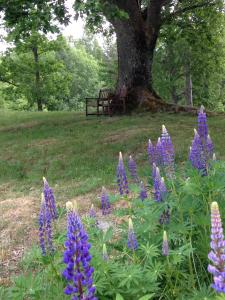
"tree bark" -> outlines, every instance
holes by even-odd
[[[186,101],[186,105],[189,106],[193,107],[193,102],[192,85],[192,80],[190,66],[187,62],[185,65],[185,93]]]
[[[39,59],[38,49],[37,47],[33,47],[32,50],[34,58],[35,66],[35,95],[38,111],[43,111],[43,106],[40,91],[40,76]]]

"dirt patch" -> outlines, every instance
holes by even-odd
[[[58,143],[59,142],[58,139],[54,138],[50,138],[46,139],[43,139],[35,140],[27,146],[30,147],[41,147],[45,146],[54,145]]]
[[[137,128],[133,129],[126,129],[126,131],[123,130],[120,132],[112,134],[103,139],[103,142],[106,143],[115,143],[115,142],[127,140],[127,138],[129,138],[135,136],[144,132],[149,132],[149,128]]]
[[[31,197],[20,197],[22,198],[8,199],[4,200],[0,202],[1,219],[0,222],[0,284],[7,281],[10,275],[17,272],[18,268],[18,264],[23,254],[25,249],[32,245],[32,243],[38,238],[37,226],[34,225],[37,219],[37,215],[39,203],[37,203],[36,199]]]

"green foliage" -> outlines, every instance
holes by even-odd
[[[176,299],[197,299],[224,299],[220,296],[216,297],[215,293],[210,287],[212,278],[207,271],[210,236],[210,213],[209,208],[212,201],[218,201],[222,217],[225,223],[225,208],[223,204],[225,200],[225,183],[223,179],[225,170],[225,163],[221,161],[212,163],[208,175],[203,177],[188,164],[182,169],[177,169],[176,177],[173,181],[167,180],[168,194],[164,202],[159,203],[154,201],[149,190],[149,198],[142,202],[139,198],[138,193],[133,193],[131,198],[127,199],[129,207],[120,209],[119,216],[127,219],[128,215],[133,219],[134,229],[139,245],[137,251],[133,252],[127,248],[127,221],[121,225],[115,224],[105,232],[98,228],[89,217],[84,217],[83,221],[88,232],[91,244],[92,264],[95,268],[94,277],[94,282],[96,286],[98,300],[111,300],[116,299],[121,300]],[[64,267],[62,260],[63,244],[65,240],[65,233],[56,232],[54,239],[56,251],[53,256],[42,257],[40,251],[36,247],[26,254],[21,266],[24,274],[14,279],[13,285],[8,289],[0,290],[1,293],[6,293],[5,299],[67,299],[67,296],[63,295],[63,289],[66,284],[62,278],[61,273]],[[169,256],[165,257],[161,255],[162,243],[162,235],[164,230],[168,232],[169,248]],[[160,225],[159,220],[160,216],[169,205],[171,216],[169,224]],[[110,260],[105,261],[102,257],[102,247],[105,242]],[[62,213],[60,218],[66,218]],[[118,196],[117,201],[121,200]]]
[[[186,91],[185,78],[188,69],[192,78],[194,106],[202,104],[216,110],[223,110],[223,99],[225,94],[224,83],[225,61],[224,45],[225,27],[224,28],[225,21],[223,12],[215,6],[202,10],[195,10],[184,15],[182,19],[175,20],[162,28],[155,54],[154,66],[153,71],[154,85],[156,89],[164,99],[171,100],[182,104],[186,104],[185,95]]]

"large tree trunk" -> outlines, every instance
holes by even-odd
[[[130,13],[129,18],[123,20],[119,19],[111,21],[115,30],[117,39],[118,61],[118,78],[116,91],[118,95],[125,85],[128,92],[128,98],[127,109],[132,110],[139,107],[147,107],[152,110],[157,110],[158,106],[162,107],[164,103],[154,90],[152,80],[152,70],[153,58],[160,27],[160,17],[155,20],[151,18],[152,23],[146,19],[145,22],[140,15],[140,11],[136,7],[137,3],[133,2],[133,7],[130,2],[123,7]]]
[[[35,68],[35,93],[36,101],[38,109],[38,111],[42,111],[43,109],[42,101],[40,91],[40,75],[39,62],[39,58],[38,49],[37,47],[33,47],[32,50],[34,56]]]

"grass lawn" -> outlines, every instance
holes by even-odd
[[[23,251],[24,245],[32,245],[32,237],[37,235],[34,224],[37,220],[42,186],[42,176],[46,177],[55,192],[58,203],[62,204],[75,197],[81,196],[85,199],[83,195],[99,193],[101,185],[112,187],[115,183],[115,172],[119,150],[124,153],[125,161],[132,153],[141,171],[140,176],[149,172],[146,150],[148,138],[155,142],[161,132],[161,125],[165,124],[172,138],[175,147],[177,164],[187,159],[189,146],[193,137],[193,127],[196,127],[197,117],[179,114],[152,114],[148,113],[122,117],[93,117],[87,118],[82,114],[67,112],[51,112],[37,113],[0,111],[0,118],[0,211],[4,213],[0,223],[0,264],[11,257],[9,249],[13,249],[18,258]],[[224,159],[225,137],[225,116],[209,117],[208,122],[212,139],[216,147],[215,152],[219,158]]]

